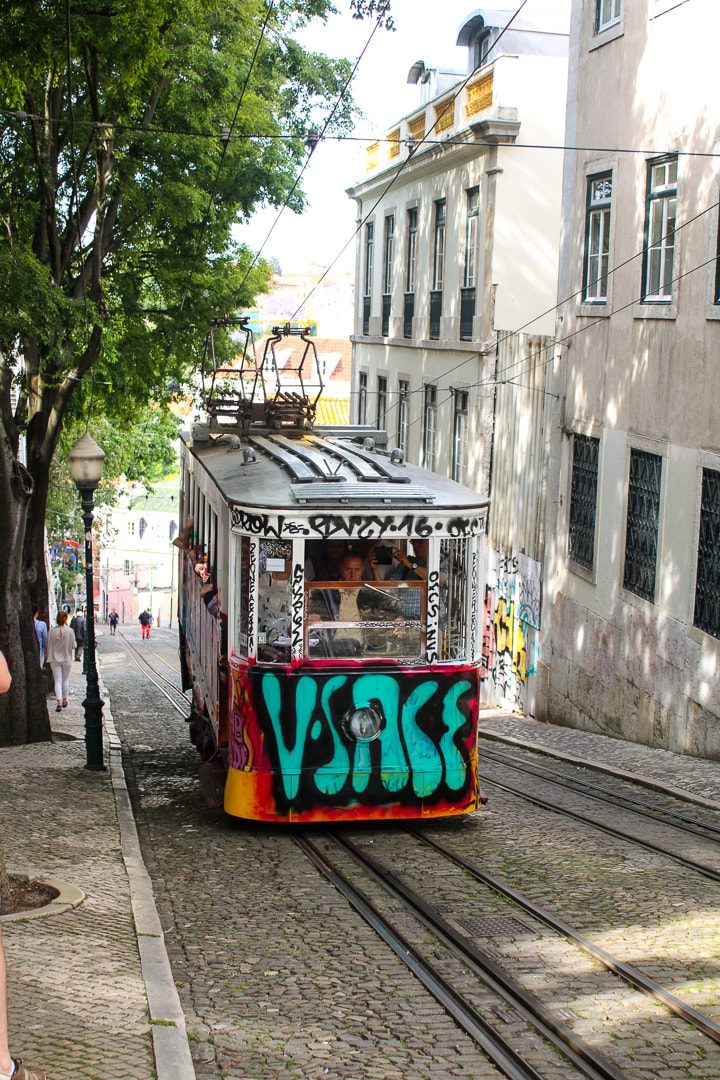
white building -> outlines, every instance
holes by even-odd
[[[357,247],[353,367],[354,421],[388,429],[391,446],[401,447],[408,459],[462,481],[491,496],[486,599],[486,698],[532,708],[531,680],[538,632],[544,454],[545,370],[554,339],[561,196],[562,155],[567,71],[567,15],[519,15],[503,33],[514,12],[481,10],[469,17],[459,31],[458,44],[468,46],[468,76],[455,79],[450,89],[438,82],[439,95],[387,128],[386,137],[367,148],[367,175],[349,191],[357,201],[359,229]],[[431,69],[418,61],[408,79],[433,86]]]
[[[562,324],[550,388],[559,394],[549,485],[542,663],[538,714],[553,721],[715,759],[720,753],[720,264],[718,257],[718,206],[720,182],[717,136],[720,113],[716,90],[716,45],[720,31],[720,4],[651,0],[577,0],[572,14],[567,145],[584,148],[566,153],[560,286]]]
[[[148,608],[153,614],[156,625],[173,625],[177,609],[177,549],[171,544],[179,529],[179,481],[171,479],[154,485],[152,493],[140,489],[121,495],[116,506],[106,513],[101,551],[101,618],[105,621],[112,610],[117,610],[122,623],[136,623],[140,612]]]

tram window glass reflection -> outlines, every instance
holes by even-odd
[[[415,572],[404,575],[398,571],[400,554],[408,562],[407,545],[394,538],[381,539],[349,545],[342,541],[308,542],[306,549],[316,573],[316,579],[306,583],[306,655],[311,658],[385,657],[419,660],[425,656],[426,584]]]
[[[291,585],[292,545],[289,541],[271,540],[261,540],[259,545],[258,592],[258,660],[265,662],[290,662],[292,596]]]
[[[466,539],[441,539],[439,570],[439,600],[440,660],[466,660],[468,650],[467,629],[468,588],[470,584],[469,545]]]
[[[237,655],[242,658],[247,658],[248,652],[248,609],[249,587],[250,551],[250,539],[246,535],[239,539],[237,546],[236,585],[235,591],[236,647]]]

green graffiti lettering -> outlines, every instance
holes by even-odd
[[[381,708],[385,719],[385,724],[380,735],[381,759],[381,774],[383,784],[388,791],[400,791],[407,781],[407,760],[402,744],[398,723],[400,689],[397,680],[390,675],[376,674],[368,674],[358,678],[353,687],[353,699],[356,709],[375,704]]]
[[[340,739],[333,720],[330,702],[331,696],[347,682],[347,676],[338,676],[329,680],[323,688],[321,696],[321,704],[333,742],[333,755],[328,763],[318,768],[315,773],[316,786],[321,793],[330,795],[338,793],[345,784],[349,770],[349,754]]]
[[[466,719],[458,707],[458,701],[461,695],[472,688],[468,681],[462,681],[455,684],[448,690],[443,703],[443,720],[446,730],[440,739],[439,750],[445,764],[445,781],[450,790],[461,790],[466,782],[467,765],[454,740],[455,735]]]
[[[412,772],[413,789],[418,798],[433,793],[441,783],[443,770],[442,759],[434,743],[420,727],[416,720],[417,713],[427,703],[437,690],[437,682],[429,681],[415,687],[402,708],[402,728],[408,750]]]
[[[306,739],[317,700],[317,689],[314,678],[303,675],[297,682],[295,706],[296,738],[293,748],[288,747],[285,742],[280,721],[281,713],[281,697],[279,680],[275,675],[267,674],[262,683],[262,692],[275,735],[281,771],[286,797],[291,800],[297,797]]]

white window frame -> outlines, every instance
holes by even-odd
[[[422,467],[434,472],[437,447],[437,385],[428,383],[424,386],[423,423],[422,456]]]
[[[434,234],[433,263],[433,278],[432,291],[440,293],[443,289],[446,247],[447,213],[447,201],[443,198],[435,201]]]
[[[622,7],[622,0],[597,0],[596,9],[596,32],[600,33],[620,23],[623,14]]]
[[[643,278],[642,303],[669,304],[674,298],[675,237],[677,230],[677,192],[678,158],[674,155],[648,161],[645,227],[645,252],[643,260]],[[668,224],[671,219],[675,223],[670,234]]]
[[[595,174],[587,177],[586,219],[585,226],[585,255],[584,262],[582,302],[589,304],[607,304],[609,299],[609,278],[611,243],[613,187],[613,175],[611,171],[603,174]]]
[[[480,222],[480,195],[479,186],[467,190],[465,245],[465,254],[463,278],[463,288],[476,288],[478,279],[479,232]]]

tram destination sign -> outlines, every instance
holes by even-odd
[[[483,535],[486,523],[486,507],[456,513],[446,509],[442,513],[400,512],[396,514],[371,512],[338,513],[328,511],[289,515],[270,513],[236,505],[231,508],[231,523],[234,531],[252,536],[289,539],[295,537],[356,540],[399,537],[430,538],[433,534],[460,538]]]

